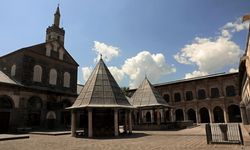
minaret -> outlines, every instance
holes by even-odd
[[[46,42],[54,41],[57,40],[60,44],[64,45],[64,38],[65,32],[63,28],[60,28],[60,13],[59,4],[54,15],[54,21],[53,25],[48,27],[46,31]]]
[[[58,5],[55,15],[54,13],[54,25],[58,27],[59,27],[60,23],[60,10]]]

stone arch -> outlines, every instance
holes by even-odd
[[[33,69],[33,81],[36,82],[41,82],[42,78],[42,67],[39,65],[35,65]]]
[[[165,113],[165,117],[166,121],[171,121],[170,116],[170,110],[166,110]]]
[[[195,123],[197,122],[196,113],[194,109],[190,108],[187,112],[188,118],[188,120],[192,120],[194,124]]]
[[[174,92],[174,101],[176,102],[180,102],[181,100],[181,96],[180,92],[176,92],[175,94]]]
[[[63,48],[60,48],[59,51],[59,59],[62,60],[63,60],[64,52]]]
[[[178,109],[175,111],[176,121],[183,121],[184,120],[184,116],[183,111],[182,109]]]
[[[209,123],[210,122],[209,113],[208,109],[206,107],[202,107],[199,111],[200,115],[200,119],[201,123]]]
[[[66,109],[66,108],[71,106],[72,104],[70,100],[68,99],[63,99],[60,106],[61,107],[60,116],[60,123],[66,126],[66,127],[70,125],[71,121],[71,115],[70,111]]]
[[[216,98],[220,97],[220,93],[218,88],[217,87],[213,87],[212,89],[211,87],[211,98]]]
[[[146,114],[146,121],[147,123],[151,123],[151,113],[148,111]]]
[[[206,93],[205,89],[199,89],[198,91],[198,95],[197,95],[199,100],[205,99],[206,97]]]
[[[227,86],[226,87],[226,96],[231,97],[236,95],[235,86],[233,85],[229,85]]]
[[[166,93],[166,94],[163,95],[164,100],[168,103],[170,102],[170,95]]]
[[[0,95],[0,116],[1,120],[0,127],[0,133],[4,133],[8,132],[9,126],[10,126],[10,122],[11,112],[14,107],[14,105],[13,101],[10,97],[6,95],[2,95],[1,97]]]
[[[238,105],[233,104],[228,107],[228,112],[229,122],[242,122],[241,116],[240,109]]]
[[[43,105],[41,98],[37,96],[33,96],[28,99],[27,107],[28,113],[28,122],[27,122],[29,126],[39,126],[41,122],[41,112]]]
[[[214,106],[213,112],[214,118],[214,122],[217,123],[221,123],[225,122],[224,119],[223,109],[221,107],[217,106],[215,108]]]
[[[54,85],[58,84],[57,83],[57,73],[56,68],[55,70],[54,68],[50,70],[49,80],[49,84]]]
[[[190,91],[186,91],[185,93],[186,101],[190,101],[193,100],[193,93],[190,89]]]
[[[70,73],[69,72],[65,72],[64,75],[64,79],[63,86],[69,88],[70,86]]]
[[[16,75],[16,65],[14,65],[16,64],[12,65],[11,70],[11,75],[12,77]]]

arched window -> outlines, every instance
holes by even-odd
[[[49,44],[47,44],[46,47],[46,56],[51,56],[51,52],[52,46]],[[50,34],[49,36],[49,40],[51,38]]]
[[[63,60],[64,52],[63,48],[60,48],[59,53],[59,59],[62,60]]]
[[[198,92],[198,99],[205,99],[206,97],[206,93],[204,89],[199,89]]]
[[[235,88],[233,85],[229,85],[231,86],[227,86],[226,89],[226,96],[227,96],[231,97],[236,95]]]
[[[220,96],[219,91],[219,89],[217,88],[211,88],[211,98],[218,98]]]
[[[188,101],[193,100],[193,95],[192,91],[186,91],[186,100]]]
[[[14,65],[16,64],[12,65],[11,70],[11,76],[15,76],[16,72],[16,65]]]
[[[170,98],[169,94],[164,94],[163,96],[164,100],[168,103],[170,100]]]
[[[70,87],[70,74],[67,72],[65,72],[64,75],[64,81],[63,86],[66,87]]]
[[[33,81],[36,82],[41,82],[42,76],[42,67],[39,65],[35,65],[33,69]]]
[[[57,71],[55,69],[51,69],[50,72],[49,84],[54,85],[58,84],[57,83]]]
[[[175,92],[174,97],[175,102],[180,102],[181,101],[181,97],[180,93],[176,93]]]

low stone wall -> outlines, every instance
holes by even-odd
[[[177,122],[172,122],[162,123],[159,125],[152,123],[145,123],[138,125],[133,125],[133,130],[167,130],[182,129],[192,126],[193,126],[193,122],[191,121],[179,121]]]

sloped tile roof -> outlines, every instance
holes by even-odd
[[[0,72],[0,82],[2,83],[13,84],[17,85],[17,83],[4,73],[1,71]]]
[[[145,78],[139,87],[130,99],[130,104],[136,107],[145,107],[158,106],[171,107],[163,98],[159,93],[149,81],[147,78]]]
[[[113,107],[128,108],[132,108],[132,107],[128,101],[120,88],[112,75],[105,64],[101,58],[100,60],[91,74],[89,78],[80,93],[75,102],[69,109],[79,108],[90,107]]]

